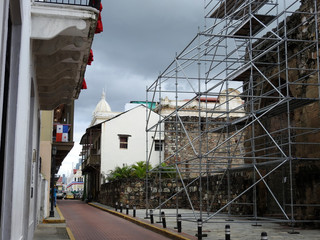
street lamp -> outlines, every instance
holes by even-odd
[[[52,154],[51,171],[51,179],[50,183],[51,193],[51,204],[50,217],[54,217],[54,185],[55,169],[55,156],[57,152],[57,150],[56,146],[52,146]]]

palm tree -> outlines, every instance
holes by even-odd
[[[146,176],[147,169],[147,165],[146,162],[142,161],[140,161],[138,162],[133,165],[132,164],[133,173],[134,177],[136,177],[140,179],[144,179]],[[148,170],[150,170],[152,168],[150,164],[148,166]]]
[[[127,178],[132,178],[133,176],[133,171],[132,166],[129,166],[125,164],[123,167],[116,166],[115,170],[110,170],[110,173],[107,178],[110,181],[112,181]]]

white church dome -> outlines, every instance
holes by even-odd
[[[117,114],[113,112],[112,112],[110,106],[105,99],[105,93],[103,90],[101,98],[96,107],[93,113],[93,117],[90,126],[91,126],[95,125],[111,118],[115,116]]]
[[[94,115],[101,113],[110,112],[111,112],[111,108],[110,106],[105,99],[105,93],[103,90],[102,94],[101,99],[97,105],[94,111]]]

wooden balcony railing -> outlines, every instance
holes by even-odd
[[[92,166],[90,167],[95,167],[100,164],[100,155],[90,155],[89,157],[82,162],[82,169],[86,169],[86,167]]]

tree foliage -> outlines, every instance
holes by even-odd
[[[122,179],[128,179],[137,178],[142,179],[146,178],[147,170],[147,166],[146,162],[142,161],[139,161],[132,165],[128,166],[129,165],[124,165],[121,167],[117,166],[114,170],[111,170],[107,177],[107,179],[109,182]],[[176,169],[172,166],[167,165],[166,163],[162,163],[153,169],[149,176],[151,178],[155,178],[160,172],[162,178],[175,178],[176,174]],[[148,168],[149,172],[152,168],[152,167],[149,163]]]
[[[111,170],[107,178],[108,181],[113,181],[122,179],[126,179],[135,178],[144,179],[146,176],[147,169],[147,165],[146,162],[142,161],[140,161],[130,166],[126,165],[122,165],[124,166],[122,167],[117,166],[114,170]],[[149,171],[151,169],[151,165],[149,165],[148,167]]]
[[[144,179],[146,176],[147,170],[147,166],[146,162],[142,161],[140,161],[138,162],[133,165],[132,166],[133,172],[133,176],[137,178]],[[149,163],[148,168],[149,171],[151,169],[151,165]]]
[[[176,176],[176,168],[174,166],[168,165],[164,162],[162,163],[153,169],[151,176],[152,177],[156,177],[156,175],[161,174],[161,178],[175,178]]]

